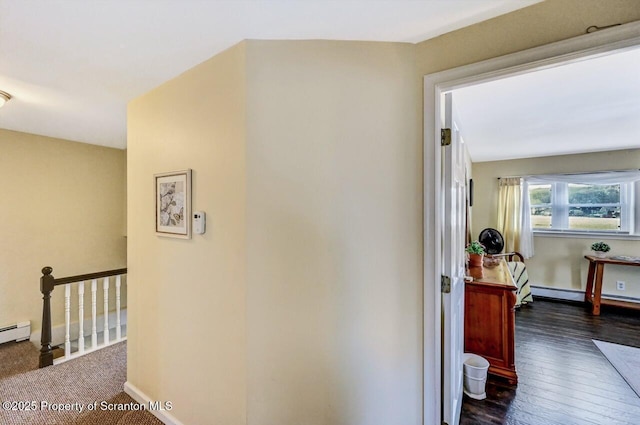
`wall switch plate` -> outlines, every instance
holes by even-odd
[[[616,286],[617,290],[624,291],[625,289],[625,282],[623,281],[616,281]]]

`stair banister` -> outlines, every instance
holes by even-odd
[[[108,281],[109,276],[119,276],[127,273],[127,269],[125,268],[55,279],[52,274],[53,268],[48,266],[42,269],[42,276],[40,279],[40,290],[43,296],[43,309],[41,339],[41,346],[39,358],[39,368],[53,365],[54,359],[52,345],[51,299],[51,294],[55,287],[60,285],[99,279],[104,277],[105,287],[105,297],[107,297]],[[95,288],[92,288],[93,296],[93,327],[95,336]],[[105,315],[108,316],[108,305],[105,299]],[[105,317],[105,326],[108,324],[107,317]],[[84,282],[81,291],[84,295]],[[104,331],[108,338],[108,329]],[[68,322],[68,314],[66,314],[66,322]],[[119,293],[117,296],[119,308]],[[96,348],[95,342],[91,348]],[[118,316],[118,324],[121,323]],[[118,288],[120,281],[118,278]]]
[[[55,279],[51,274],[53,270],[51,267],[45,267],[41,270],[43,275],[40,280],[40,289],[43,295],[43,311],[41,337],[41,346],[39,360],[39,366],[40,368],[53,365],[53,353],[51,345],[51,335],[52,331],[50,303],[51,293],[55,286]]]

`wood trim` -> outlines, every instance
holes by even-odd
[[[85,281],[107,277],[119,275],[127,274],[127,268],[120,268],[122,269],[117,269],[105,271],[86,274],[54,279],[53,285],[56,286],[64,284]]]

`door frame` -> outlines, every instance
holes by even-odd
[[[442,273],[441,259],[442,255],[441,239],[443,219],[445,212],[440,193],[442,165],[440,151],[440,117],[444,106],[441,102],[441,94],[459,88],[574,62],[601,55],[606,55],[618,50],[629,49],[640,46],[640,21],[624,25],[476,63],[424,76],[424,88],[423,193],[423,250],[424,254],[423,299],[423,424],[441,424],[441,406],[442,402],[441,385],[441,347],[442,314],[440,280]]]

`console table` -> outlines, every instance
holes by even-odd
[[[606,257],[602,258],[590,255],[584,255],[589,262],[589,266],[585,292],[585,302],[592,303],[592,315],[600,315],[600,309],[601,305],[608,305],[638,309],[640,309],[640,304],[636,303],[614,300],[602,299],[601,295],[602,289],[602,281],[605,264],[610,264],[626,266],[640,266],[640,262],[615,259]]]
[[[517,384],[517,375],[515,365],[515,308],[517,287],[507,266],[506,260],[502,259],[496,267],[469,267],[467,271],[468,278],[465,287],[465,309],[464,330],[465,352],[477,354],[487,359],[490,364],[489,373],[506,379],[510,384]]]

